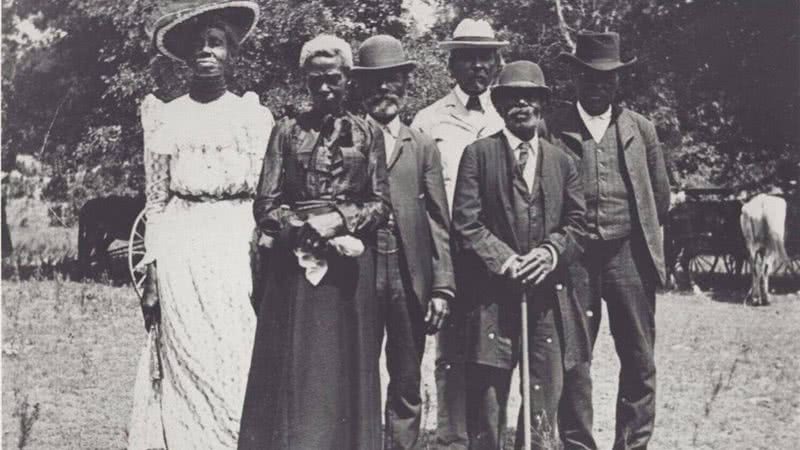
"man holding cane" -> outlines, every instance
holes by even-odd
[[[578,302],[567,287],[566,267],[580,255],[585,224],[583,193],[580,175],[571,157],[538,136],[543,106],[549,94],[540,66],[528,61],[519,61],[507,65],[500,73],[498,83],[491,91],[492,101],[506,124],[503,130],[469,145],[462,156],[455,191],[453,213],[454,237],[463,249],[459,269],[469,272],[458,276],[470,284],[460,288],[468,307],[466,322],[466,346],[467,426],[471,449],[500,449],[512,371],[520,358],[530,358],[530,406],[533,413],[533,448],[542,448],[552,438],[561,390],[562,370],[588,359],[588,339],[581,320]],[[528,303],[528,354],[520,354],[521,323],[520,302],[524,297]],[[518,427],[517,444],[520,448],[524,428],[521,423]]]

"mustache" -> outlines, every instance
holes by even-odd
[[[542,113],[541,108],[537,108],[529,106],[519,107],[513,106],[508,109],[508,114],[529,114],[535,117],[541,117]]]
[[[379,93],[368,97],[367,100],[370,104],[375,104],[386,101],[394,102],[395,104],[399,104],[401,98],[400,95],[392,93]]]

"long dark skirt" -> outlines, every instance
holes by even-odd
[[[380,383],[379,378],[380,332],[375,291],[375,250],[369,247],[359,258],[336,257],[329,259],[329,271],[318,286],[313,286],[306,280],[293,255],[288,252],[270,255],[258,321],[252,361],[242,416],[239,449],[298,450],[374,450],[380,448]]]

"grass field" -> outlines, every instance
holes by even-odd
[[[21,443],[30,448],[124,448],[135,364],[144,337],[135,296],[130,288],[49,280],[2,283],[2,399],[3,448],[17,448]],[[794,449],[800,439],[800,340],[797,326],[800,319],[800,299],[797,294],[775,296],[773,306],[760,308],[744,307],[738,302],[742,292],[716,292],[713,300],[703,295],[660,294],[657,315],[658,410],[652,449]],[[595,387],[596,431],[600,446],[609,449],[613,435],[613,409],[618,368],[605,324],[597,349],[594,369]],[[435,396],[432,378],[431,339],[424,369],[425,389],[430,400],[424,421],[427,428],[435,425]]]
[[[102,284],[68,282],[57,272],[56,279],[42,280],[40,275],[23,276],[19,268],[75,256],[76,229],[50,226],[45,204],[28,200],[10,200],[7,209],[15,249],[11,277],[2,281],[2,448],[60,448],[89,449],[124,448],[136,360],[145,338],[133,289]],[[726,286],[707,294],[660,293],[657,308],[657,340],[658,392],[656,429],[651,449],[800,449],[800,298],[797,286],[775,283],[782,294],[774,296],[772,307],[742,307],[746,279],[733,283],[724,276],[702,287]],[[611,448],[618,365],[605,321],[597,346],[594,366],[595,430],[600,448]],[[424,398],[428,399],[422,423],[429,430],[436,426],[436,411],[433,375],[433,339],[429,339],[423,366]],[[515,386],[509,414],[514,418],[520,401]]]

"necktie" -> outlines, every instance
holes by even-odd
[[[517,169],[520,175],[523,174],[532,148],[528,142],[522,142],[518,147],[517,165]]]
[[[469,96],[466,106],[467,111],[472,111],[483,112],[483,108],[482,107],[479,99],[478,96]]]

